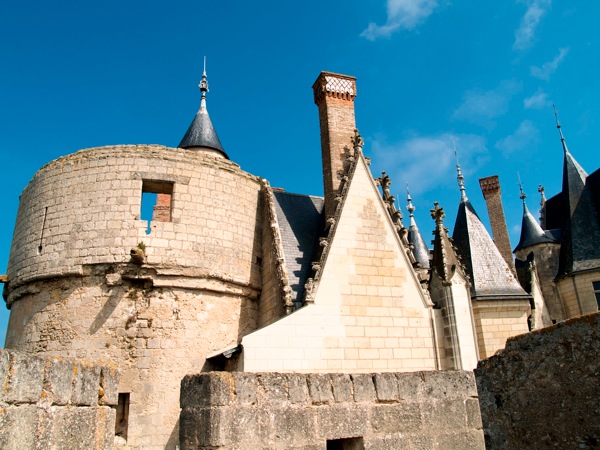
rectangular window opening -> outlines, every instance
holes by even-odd
[[[118,402],[116,410],[115,436],[120,439],[122,444],[126,443],[127,439],[128,425],[129,410],[130,400],[130,393],[118,393]]]
[[[597,304],[597,307],[599,311],[600,309],[600,281],[594,281],[593,283],[592,281],[593,287],[593,288]]]
[[[172,199],[174,184],[171,182],[151,180],[143,180],[142,185],[142,193],[140,219],[148,222],[147,234],[151,234],[151,222],[171,222],[172,206]]]
[[[363,437],[356,437],[354,438],[347,438],[343,439],[327,440],[326,450],[365,450],[364,444]]]

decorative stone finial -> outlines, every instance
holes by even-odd
[[[444,208],[439,207],[439,203],[438,202],[434,202],[434,209],[430,210],[431,216],[435,221],[437,226],[438,225],[442,225],[443,227],[443,218],[445,217],[445,213],[443,209]]]
[[[409,216],[411,219],[414,218],[414,212],[416,209],[412,202],[412,199],[410,195],[408,183],[406,183],[407,195],[407,209],[409,213]]]
[[[361,152],[364,145],[364,140],[360,134],[359,133],[358,129],[354,128],[354,135],[352,138],[353,147],[356,153]]]

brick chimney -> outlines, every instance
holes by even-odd
[[[507,263],[512,272],[515,273],[514,261],[501,199],[499,176],[495,175],[479,179],[480,186],[487,205],[488,214],[491,226],[494,242],[503,258]]]
[[[344,174],[345,155],[352,150],[352,138],[356,127],[354,109],[354,100],[356,96],[356,78],[354,77],[327,72],[322,72],[313,85],[314,99],[319,111],[324,185],[325,209],[326,217],[334,215],[335,205],[334,198],[339,192],[341,174]]]

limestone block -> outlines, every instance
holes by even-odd
[[[465,429],[466,425],[466,413],[464,399],[435,399],[431,400],[425,399],[422,408],[422,415],[424,427],[429,430],[437,430],[456,431]]]
[[[286,375],[278,373],[260,373],[258,377],[264,399],[265,402],[271,405],[283,405],[288,403],[288,388]]]
[[[288,384],[288,391],[289,399],[294,405],[295,403],[302,404],[306,404],[309,398],[309,394],[306,376],[301,374],[287,374]]]
[[[204,408],[186,407],[181,411],[180,420],[180,446],[181,450],[195,450],[204,447],[217,447],[225,445],[229,442],[228,424],[230,423],[230,412],[228,408]]]
[[[245,405],[254,405],[256,402],[257,392],[259,385],[257,377],[255,375],[242,372],[233,372],[232,375],[234,379],[235,387],[235,397],[238,404]]]
[[[11,367],[8,385],[8,389],[5,395],[5,402],[24,403],[35,403],[39,400],[42,393],[44,374],[44,362],[42,358],[22,354],[15,352],[10,352],[10,365]]]
[[[369,410],[369,419],[371,430],[376,433],[392,433],[397,432],[408,433],[421,430],[422,426],[421,412],[418,404],[409,403],[409,404],[400,403],[388,405],[384,404],[372,406]]]
[[[99,366],[86,362],[75,362],[73,369],[74,381],[71,402],[75,405],[87,405],[92,406],[98,404],[100,381],[101,369]]]
[[[477,449],[486,449],[483,433],[479,431],[463,431],[454,433],[444,434],[437,436],[437,448],[445,450],[454,450]]]
[[[317,437],[325,439],[338,439],[365,435],[368,429],[366,420],[367,414],[367,407],[362,405],[333,405],[327,408],[318,408],[316,412],[317,432]]]
[[[354,393],[354,398],[355,402],[367,402],[374,401],[376,397],[375,388],[373,382],[373,376],[370,374],[352,374],[351,377],[353,383]]]
[[[467,371],[458,371],[450,370],[448,371],[436,371],[422,372],[424,381],[423,392],[425,395],[434,397],[439,399],[448,398],[464,398],[465,395],[471,397],[477,397],[477,389],[473,372]]]
[[[426,376],[421,372],[406,372],[402,373],[396,373],[396,377],[398,382],[398,399],[404,401],[417,401],[420,399],[423,386],[423,378]]]
[[[273,448],[288,448],[296,446],[300,446],[314,440],[315,429],[314,416],[311,411],[305,408],[286,408],[276,411],[273,415],[273,429],[271,441]]]
[[[181,382],[180,401],[180,406],[182,409],[194,406],[202,407],[219,406],[226,406],[231,404],[234,400],[234,391],[235,393],[234,379],[230,373],[220,372],[208,372],[195,375],[186,375]]]
[[[7,391],[8,385],[8,381],[7,377],[9,376],[10,366],[10,357],[8,352],[4,349],[0,349],[0,401],[4,401],[5,395]]]
[[[74,370],[73,361],[59,358],[48,358],[45,362],[46,370],[46,376],[45,389],[51,404],[60,405],[66,405],[71,401],[72,393]]]
[[[381,402],[387,402],[394,401],[398,399],[398,381],[394,373],[378,373],[373,377],[377,398],[377,400]]]
[[[11,406],[0,408],[0,448],[4,450],[18,450],[36,448],[36,443],[38,440],[37,430],[38,420],[38,408],[32,405],[22,405],[20,406]]]
[[[116,406],[118,402],[118,391],[119,373],[116,368],[107,366],[102,366],[100,379],[101,395],[99,395],[99,404],[104,405]]]
[[[311,398],[313,404],[328,404],[333,403],[334,399],[332,389],[330,377],[326,374],[325,375],[319,374],[309,374],[307,378],[310,398]]]
[[[46,448],[75,449],[87,450],[92,449],[99,449],[103,448],[97,446],[95,433],[96,425],[96,408],[78,407],[51,407],[53,418],[51,425],[50,440],[46,444]]]
[[[353,402],[352,381],[349,375],[345,374],[330,374],[333,391],[334,398],[336,403],[345,402]]]
[[[232,442],[237,442],[248,448],[252,446],[260,447],[269,441],[273,428],[273,420],[275,420],[275,416],[269,408],[261,408],[241,406],[235,406],[230,409],[231,415],[231,420],[228,426],[230,430],[228,436],[233,438]]]

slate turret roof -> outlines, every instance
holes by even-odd
[[[556,243],[557,241],[549,232],[545,232],[537,222],[528,209],[525,200],[526,196],[521,187],[521,193],[520,197],[523,202],[523,214],[520,239],[514,251],[514,253],[523,248],[542,243]]]
[[[430,268],[430,252],[417,226],[414,216],[415,207],[412,203],[412,199],[409,193],[407,191],[407,203],[408,201],[407,210],[409,211],[410,221],[407,238],[412,247],[413,254],[420,267],[425,268]]]
[[[222,154],[225,158],[229,159],[221,143],[213,126],[206,107],[206,94],[208,91],[208,85],[205,67],[199,87],[201,92],[201,102],[199,110],[187,130],[182,140],[178,146],[180,148],[201,150],[204,149],[214,150]]]
[[[457,162],[458,181],[461,193],[461,197],[453,233],[453,243],[471,280],[471,294],[473,300],[492,300],[530,298],[530,295],[525,292],[515,277],[497,248],[478,216],[467,197],[463,175]]]

